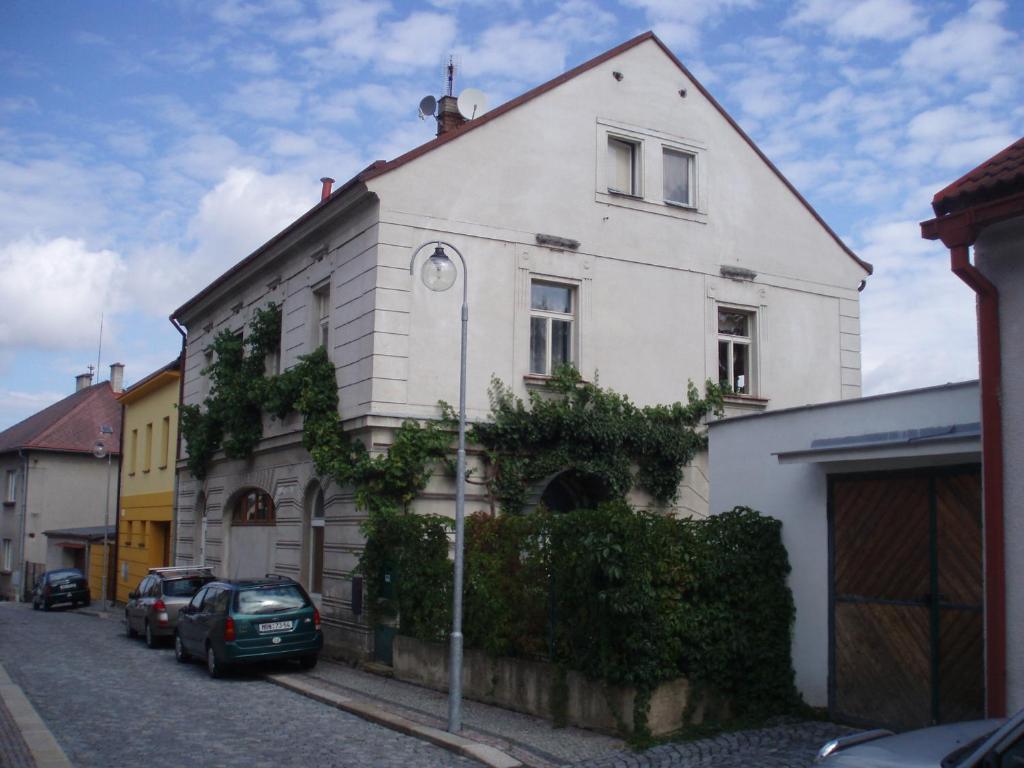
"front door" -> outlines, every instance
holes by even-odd
[[[833,718],[904,729],[983,716],[982,561],[980,475],[978,466],[921,471],[829,476],[829,501],[831,589],[830,708]]]

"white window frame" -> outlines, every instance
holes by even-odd
[[[325,527],[325,501],[323,489],[319,488],[314,498],[310,515],[309,557],[308,564],[308,582],[310,594],[318,604],[322,598],[326,545],[325,536],[326,532]],[[315,571],[314,567],[317,562],[316,541],[316,529],[320,530],[321,536],[320,540],[321,548],[319,555],[320,572],[319,576],[320,584],[320,591],[315,591]]]
[[[662,144],[662,192],[663,202],[667,205],[693,209],[697,207],[698,193],[697,184],[698,174],[697,170],[698,156],[695,152],[686,150],[672,145]],[[665,189],[666,169],[666,160],[667,156],[679,156],[688,158],[687,200],[683,201],[669,198]]]
[[[15,503],[17,496],[17,470],[7,470],[6,475],[4,503]]]
[[[612,194],[643,198],[643,144],[642,140],[610,132],[607,136],[607,144],[606,173],[607,191]],[[614,165],[612,157],[612,149],[613,145],[627,146],[629,150],[630,168],[630,189],[622,189],[612,186]]]
[[[528,298],[529,314],[527,367],[530,376],[551,376],[553,371],[552,360],[552,320],[568,321],[570,329],[569,354],[569,363],[578,366],[579,354],[579,326],[580,286],[573,282],[535,275],[530,277]],[[534,283],[569,289],[571,309],[568,313],[533,308],[532,296]],[[545,319],[546,323],[544,371],[533,371],[532,323],[535,318]]]
[[[716,370],[721,371],[721,351],[720,346],[723,342],[728,345],[727,362],[727,383],[731,388],[735,380],[733,351],[736,346],[742,346],[747,349],[746,374],[745,391],[731,390],[727,396],[744,397],[758,397],[757,364],[757,356],[759,352],[757,348],[757,325],[758,321],[757,312],[747,307],[718,303],[714,319],[716,332]],[[719,319],[722,312],[745,315],[747,319],[747,336],[721,333]],[[719,374],[719,384],[723,383]]]
[[[311,324],[313,329],[312,336],[312,349],[314,350],[320,346],[324,346],[329,358],[331,350],[330,344],[331,306],[331,282],[327,280],[313,288],[311,293],[312,299]]]

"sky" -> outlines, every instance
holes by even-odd
[[[416,113],[422,96],[443,94],[445,60],[452,54],[461,65],[456,86],[483,89],[493,107],[646,30],[654,30],[856,253],[876,267],[861,296],[863,392],[872,394],[975,378],[977,362],[973,293],[950,273],[948,250],[920,237],[918,222],[932,217],[929,203],[934,193],[1024,134],[1024,1],[976,0],[426,0],[422,2],[325,0],[94,0],[90,2],[9,0],[0,4],[0,430],[73,392],[74,376],[99,363],[103,379],[111,362],[124,362],[127,385],[174,359],[182,343],[167,315],[319,200],[321,176],[344,181],[376,159],[390,159],[432,138],[436,126]]]

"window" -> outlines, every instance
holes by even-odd
[[[324,346],[326,350],[330,352],[329,340],[331,299],[330,294],[330,283],[328,282],[313,291],[314,329],[313,347]]]
[[[310,592],[319,595],[323,590],[324,548],[324,533],[325,521],[323,488],[317,490],[311,513],[311,541],[310,564]]]
[[[271,376],[280,374],[281,370],[281,353],[283,325],[283,315],[281,309],[276,311],[277,317],[277,336],[271,343],[265,358],[265,374]]]
[[[638,170],[639,166],[639,144],[619,138],[608,136],[608,191],[632,195],[641,195]]]
[[[12,571],[12,539],[3,539],[0,548],[0,571]]]
[[[273,501],[267,492],[256,489],[251,489],[240,494],[235,503],[232,514],[232,523],[240,525],[251,524],[274,524],[276,519]]]
[[[6,477],[4,499],[4,503],[12,504],[16,501],[17,483],[17,470],[7,470]]]
[[[718,346],[719,382],[722,386],[730,388],[733,394],[752,395],[754,390],[751,376],[753,352],[753,333],[754,317],[752,313],[730,308],[718,308]]]
[[[574,346],[575,290],[573,286],[533,280],[531,287],[530,338],[530,374],[550,375],[560,365],[575,362]]]
[[[129,464],[129,475],[133,475],[136,473],[138,440],[138,429],[133,429],[131,433],[131,438]]]
[[[148,473],[151,469],[152,452],[153,442],[153,424],[151,422],[146,424],[145,433],[144,453],[143,462],[143,472]]]
[[[163,469],[168,466],[169,449],[170,427],[170,416],[165,416],[162,421],[161,432],[161,448],[159,469]]]
[[[694,206],[694,175],[695,157],[691,154],[667,148],[663,148],[663,197],[666,202],[690,207]]]

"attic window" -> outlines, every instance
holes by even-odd
[[[663,198],[666,203],[690,207],[694,207],[694,171],[696,159],[693,154],[663,147]]]
[[[612,136],[608,136],[608,176],[607,183],[609,192],[639,196],[640,190],[638,171],[639,166],[640,148],[639,143]]]

